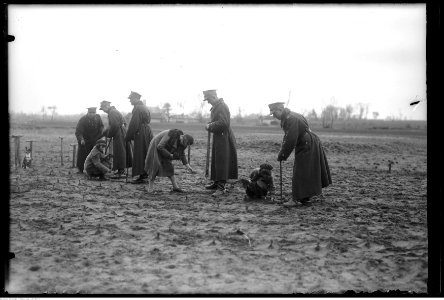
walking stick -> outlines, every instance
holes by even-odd
[[[126,142],[126,174],[126,178],[125,183],[128,183],[128,176],[129,170],[128,166],[130,159],[131,154],[132,156],[133,151],[131,142]],[[132,162],[132,159],[131,160]]]
[[[208,177],[209,175],[209,166],[210,150],[210,143],[211,135],[210,131],[208,131],[207,144],[207,149],[206,160],[206,164],[205,177]]]
[[[62,167],[64,165],[63,160],[63,137],[59,137],[61,141],[61,146],[60,153],[61,159],[61,163]]]
[[[190,150],[191,146],[189,144],[188,146],[188,164],[190,164]]]
[[[282,185],[283,185],[282,180],[282,161],[280,161],[280,198],[282,202],[283,191],[281,190],[283,190]]]

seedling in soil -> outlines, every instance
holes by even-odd
[[[391,172],[391,168],[394,163],[392,160],[389,160],[388,162],[389,172],[388,170],[389,174]]]

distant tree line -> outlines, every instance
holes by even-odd
[[[358,103],[353,106],[349,104],[344,107],[337,106],[332,104],[330,104],[323,108],[321,112],[320,118],[322,122],[322,126],[325,128],[333,128],[334,122],[338,120],[346,120],[355,119],[360,120],[367,119],[369,111],[369,103]],[[313,108],[306,116],[309,120],[310,119],[318,120],[318,116]],[[375,120],[379,116],[379,112],[373,112],[373,117]]]

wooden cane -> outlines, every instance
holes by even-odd
[[[282,161],[280,161],[280,198],[282,202],[283,199],[283,188],[282,173]]]
[[[211,135],[210,131],[208,131],[207,144],[207,149],[206,160],[206,164],[205,177],[208,177],[209,175],[209,167],[210,151],[210,145]]]
[[[72,146],[73,151],[72,154],[72,168],[75,168],[75,157],[77,145],[78,144],[74,143],[69,145]]]
[[[61,141],[61,147],[60,151],[61,159],[61,163],[62,167],[64,165],[63,160],[63,137],[59,137]]]
[[[128,183],[128,179],[129,167],[128,169],[129,156],[130,154],[128,153],[129,151],[132,152],[131,142],[127,142],[126,143],[125,147],[126,157],[126,176],[125,183]],[[127,144],[129,143],[129,145]]]
[[[191,146],[189,144],[188,146],[188,164],[190,164],[190,150]]]

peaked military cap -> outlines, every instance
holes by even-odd
[[[96,113],[96,107],[88,107],[90,108],[86,108],[88,109],[88,113]]]
[[[211,89],[213,90],[209,90],[203,91],[204,99],[203,101],[206,101],[207,99],[207,97],[216,97],[217,99],[217,94],[215,89]]]
[[[270,110],[270,114],[273,114],[274,111],[279,108],[284,108],[284,106],[285,102],[274,102],[276,103],[272,103],[268,105]]]
[[[131,91],[130,95],[127,97],[130,99],[134,98],[138,100],[140,100],[141,96],[139,93],[132,91]]]
[[[103,107],[108,106],[109,106],[111,102],[109,101],[104,100],[104,102],[103,100],[100,104],[100,110],[103,110]]]

